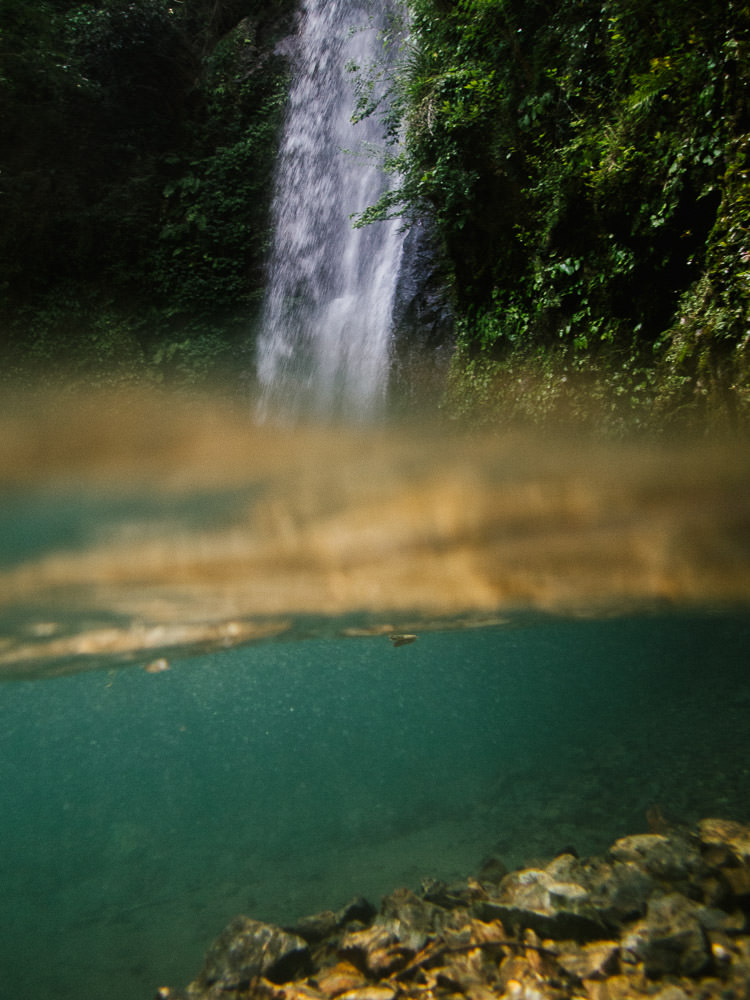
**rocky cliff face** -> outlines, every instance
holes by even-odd
[[[404,240],[399,277],[395,294],[393,315],[394,329],[391,356],[390,388],[394,399],[405,405],[427,399],[435,400],[435,393],[440,396],[455,344],[453,306],[447,274],[447,264],[433,225],[425,218],[413,224]]]

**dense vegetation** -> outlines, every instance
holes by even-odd
[[[275,41],[288,28],[293,5],[287,0],[174,0],[108,0],[88,4],[75,0],[4,0],[0,8],[0,279],[4,374],[62,368],[72,375],[196,379],[247,339],[247,327],[262,293],[271,175],[286,90],[286,64],[272,54]]]
[[[576,416],[585,408],[607,424],[667,421],[682,413],[704,419],[706,411],[735,424],[750,412],[750,107],[750,5],[738,0],[407,0],[411,33],[392,84],[393,104],[383,124],[392,141],[385,159],[401,176],[400,186],[365,216],[433,217],[450,274],[459,337],[445,404],[451,412],[495,421],[501,413],[532,418]],[[286,88],[286,66],[273,47],[290,28],[295,0],[4,0],[0,9],[0,315],[5,373],[60,365],[71,371],[196,379],[244,344],[262,293],[271,176]],[[359,79],[360,113],[370,113],[366,69]]]
[[[684,411],[703,419],[707,409],[733,423],[750,409],[750,68],[750,6],[740,0],[459,0],[411,0],[411,41],[400,78],[394,81],[396,125],[404,131],[404,148],[393,153],[390,166],[403,172],[403,184],[368,216],[390,211],[434,214],[453,272],[459,324],[459,350],[452,371],[451,405],[479,419],[499,414],[566,415],[599,400],[597,419],[664,420]]]

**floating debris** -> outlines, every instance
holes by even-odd
[[[391,642],[394,647],[398,647],[415,642],[418,638],[416,634],[406,633],[394,633],[389,636]]]
[[[160,657],[148,663],[144,666],[144,670],[148,673],[155,674],[170,670],[170,663],[165,657]]]

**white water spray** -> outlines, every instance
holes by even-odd
[[[403,240],[398,221],[379,222],[356,230],[351,218],[376,202],[389,183],[377,159],[367,151],[383,141],[377,115],[352,124],[355,101],[351,63],[364,67],[383,58],[382,28],[387,2],[369,3],[365,0],[304,0],[288,111],[279,158],[273,211],[274,237],[268,288],[258,344],[257,370],[261,389],[261,415],[340,417],[351,420],[373,419],[383,407],[387,388],[393,305]]]

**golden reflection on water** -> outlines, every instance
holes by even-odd
[[[608,444],[538,432],[468,435],[441,426],[374,429],[257,426],[249,407],[214,398],[185,399],[156,392],[149,394],[19,395],[0,412],[0,532],[15,530],[3,524],[2,500],[82,504],[88,518],[74,540],[62,536],[14,561],[0,557],[0,674],[16,676],[84,669],[123,659],[144,663],[164,655],[287,635],[340,633],[354,635],[476,624],[522,610],[593,614],[622,612],[656,604],[747,604],[750,597],[750,455],[745,442],[708,440],[663,444]]]

